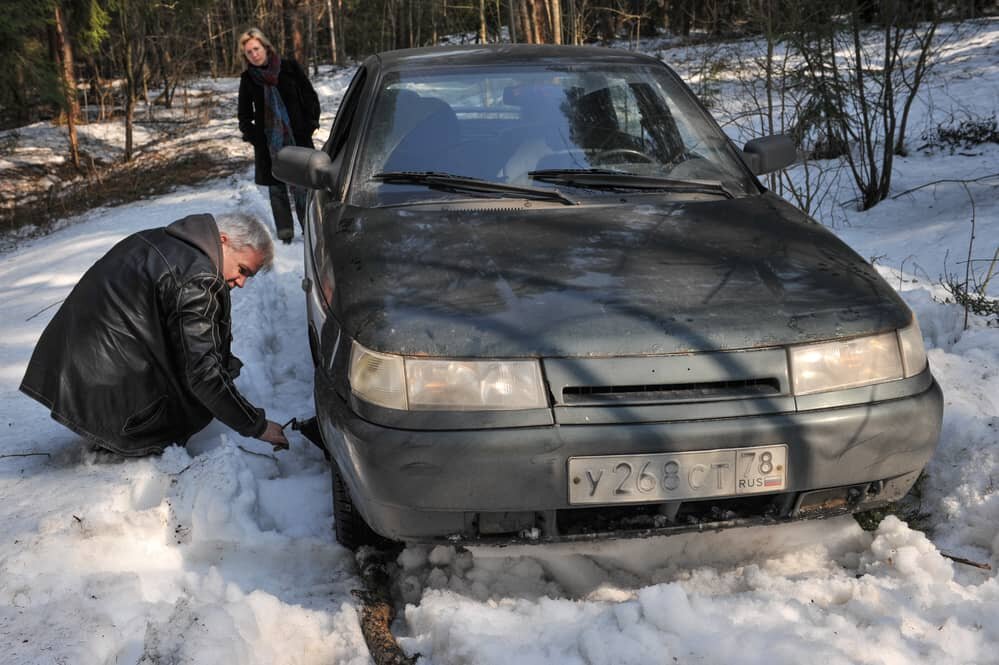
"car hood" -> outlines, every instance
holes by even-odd
[[[555,206],[517,201],[505,209],[486,209],[472,201],[465,209],[418,206],[349,211],[328,236],[335,289],[333,313],[347,334],[371,349],[414,355],[465,357],[584,357],[680,353],[784,345],[884,331],[907,325],[911,315],[906,305],[874,269],[834,235],[776,196],[768,194],[732,200],[677,202],[646,196],[612,205]]]

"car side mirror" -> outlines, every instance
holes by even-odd
[[[272,175],[277,179],[286,183],[310,189],[331,189],[335,186],[338,170],[333,164],[328,154],[322,151],[298,146],[286,146],[279,151],[272,162]]]
[[[797,152],[793,140],[785,135],[772,135],[751,140],[744,145],[743,152],[743,158],[754,174],[761,175],[785,168],[797,160]]]

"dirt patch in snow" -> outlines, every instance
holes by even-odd
[[[4,177],[20,182],[20,190],[2,214],[4,231],[13,231],[30,225],[38,228],[42,234],[53,221],[74,215],[96,207],[116,205],[167,192],[179,186],[195,184],[208,179],[230,175],[247,168],[253,160],[235,159],[208,149],[195,149],[179,153],[143,155],[128,163],[99,167],[86,176],[72,178],[75,169],[69,164],[57,166],[49,165],[45,167],[23,166],[13,175],[9,170]]]

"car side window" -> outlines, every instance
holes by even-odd
[[[353,78],[344,97],[328,142],[324,148],[334,161],[339,157],[346,143],[350,128],[353,122],[367,75],[366,69],[361,67]]]

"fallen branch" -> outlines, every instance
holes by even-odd
[[[943,179],[932,181],[899,193],[891,197],[892,200],[896,199],[906,194],[912,193],[921,189],[938,184],[949,183],[958,183],[963,185],[993,178],[999,178],[999,173],[995,173],[968,180],[956,179]]]
[[[238,449],[248,454],[266,458],[271,460],[276,463],[278,462],[277,458],[273,455],[258,452],[250,450],[246,448],[241,445],[237,445]]]
[[[371,656],[376,665],[414,665],[418,657],[409,657],[402,650],[391,631],[390,626],[396,614],[389,589],[390,585],[390,577],[386,569],[388,555],[378,551],[370,551],[365,549],[358,553],[357,560],[365,589],[351,592],[362,604],[360,621],[363,634]]]
[[[25,319],[26,322],[31,320],[43,313],[52,307],[60,304],[66,299],[61,299],[61,300],[54,302],[47,306],[43,308],[34,314]]]
[[[991,572],[992,568],[990,564],[977,562],[943,552],[940,552],[943,556],[956,562],[960,563]]]
[[[43,452],[33,452],[31,453],[18,453],[4,454],[0,455],[0,458],[17,457],[42,456],[45,456],[51,458],[51,454]]]

